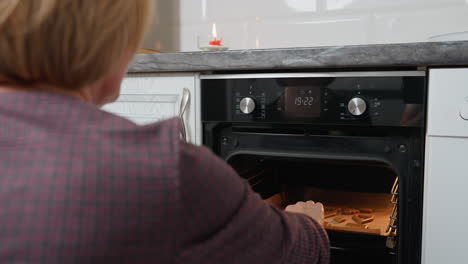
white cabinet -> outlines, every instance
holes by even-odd
[[[159,121],[180,115],[182,101],[186,98],[186,107],[183,118],[186,129],[187,139],[189,142],[201,144],[201,126],[199,104],[199,79],[197,74],[130,74],[124,80],[122,84],[120,97],[114,103],[103,106],[103,110],[113,113],[126,118],[140,125],[143,125]]]
[[[423,264],[458,263],[466,263],[468,248],[468,231],[467,227],[468,209],[468,122],[465,111],[468,107],[468,68],[463,69],[435,69],[430,71],[429,86],[428,117],[428,127],[426,143],[426,161],[424,195],[423,234],[423,245],[422,260]]]

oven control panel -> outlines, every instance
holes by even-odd
[[[228,75],[223,78],[210,76],[202,78],[202,121],[209,121],[284,123],[372,125],[389,126],[423,126],[425,79],[424,72],[406,72],[399,75],[397,71],[390,74],[367,74],[361,74],[355,77],[349,74],[324,75],[324,77],[304,74],[292,77],[282,76],[278,77],[273,74],[261,75],[261,79],[254,76],[246,75],[242,78],[238,76],[230,79]]]

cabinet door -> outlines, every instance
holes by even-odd
[[[468,117],[466,113],[468,106],[468,69],[435,69],[430,71],[429,86],[428,117],[428,127],[426,143],[425,179],[424,188],[423,241],[422,264],[453,263],[466,263],[468,248],[467,238],[468,200]]]
[[[113,113],[128,119],[140,125],[144,125],[155,122],[179,116],[181,103],[183,99],[184,90],[188,94],[189,98],[185,112],[183,116],[186,129],[187,140],[194,143],[197,141],[196,104],[196,95],[195,91],[196,81],[196,75],[192,74],[176,75],[136,74],[132,74],[125,78],[122,84],[121,90],[121,94],[116,102],[104,106],[103,110]]]

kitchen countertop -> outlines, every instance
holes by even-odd
[[[219,71],[264,70],[331,68],[358,67],[432,66],[453,66],[468,65],[468,41],[453,41],[451,42],[433,42],[367,45],[305,48],[239,50],[216,52],[191,52],[169,53],[137,54],[129,69],[130,73],[196,72]]]

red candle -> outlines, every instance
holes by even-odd
[[[213,39],[215,40],[209,41],[210,46],[211,45],[221,46],[221,40]]]
[[[215,46],[221,46],[222,44],[222,39],[217,40],[217,34],[216,25],[214,22],[213,26],[212,31],[213,40],[209,41],[209,44]]]

